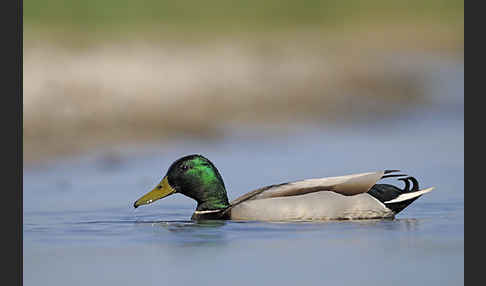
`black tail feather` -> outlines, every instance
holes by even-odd
[[[409,176],[404,178],[399,178],[398,180],[404,181],[405,185],[403,190],[395,186],[388,184],[375,184],[367,193],[371,195],[383,203],[396,214],[397,214],[404,209],[414,201],[421,196],[416,197],[406,200],[398,202],[392,203],[385,203],[388,201],[392,200],[405,193],[409,193],[419,191],[419,182],[413,177]],[[382,177],[382,179],[385,178],[406,176],[408,175],[398,174],[396,175],[387,175]],[[410,190],[410,181],[412,183],[412,187]],[[389,173],[396,170],[390,170]]]
[[[400,212],[417,199],[422,196],[418,196],[411,199],[399,202],[393,203],[385,203],[385,206],[390,209],[396,214],[397,214]]]
[[[409,192],[410,190],[410,181],[406,178],[401,178],[397,180],[399,180],[404,181],[405,185],[403,192]]]
[[[417,180],[413,177],[410,176],[410,177],[405,178],[408,179],[411,181],[412,181],[413,184],[411,192],[414,192],[419,191],[419,184]]]

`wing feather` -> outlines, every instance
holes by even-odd
[[[301,195],[314,192],[327,191],[332,191],[343,195],[350,196],[366,192],[389,171],[379,171],[377,172],[372,172],[333,177],[310,179],[299,181],[268,186],[260,188],[243,195],[232,201],[231,200],[230,206],[225,212],[244,201],[251,200],[280,197]]]

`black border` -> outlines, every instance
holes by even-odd
[[[2,133],[2,172],[1,178],[3,187],[2,194],[3,203],[2,210],[3,237],[7,237],[7,241],[3,243],[3,249],[8,255],[4,260],[5,267],[3,273],[8,277],[2,277],[3,284],[14,285],[22,285],[23,275],[23,203],[22,199],[23,175],[23,155],[22,151],[23,143],[23,93],[23,61],[22,57],[23,45],[23,0],[2,1],[1,17],[4,39],[1,46],[3,50],[2,80],[1,113],[3,117],[1,121]]]

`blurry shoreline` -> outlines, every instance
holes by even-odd
[[[130,46],[108,45],[78,53],[53,47],[39,47],[27,49],[24,54],[24,164],[29,164],[53,157],[85,153],[95,148],[147,142],[163,142],[184,134],[207,139],[224,135],[223,128],[229,125],[248,124],[256,126],[260,124],[290,124],[350,122],[373,114],[375,118],[383,119],[419,104],[425,104],[423,71],[418,59],[400,60],[394,55],[374,54],[319,53],[290,43],[273,51],[244,48],[231,45],[172,49],[159,45]]]

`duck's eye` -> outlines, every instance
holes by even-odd
[[[185,165],[181,165],[180,169],[183,171],[185,171],[189,169],[189,166]]]

